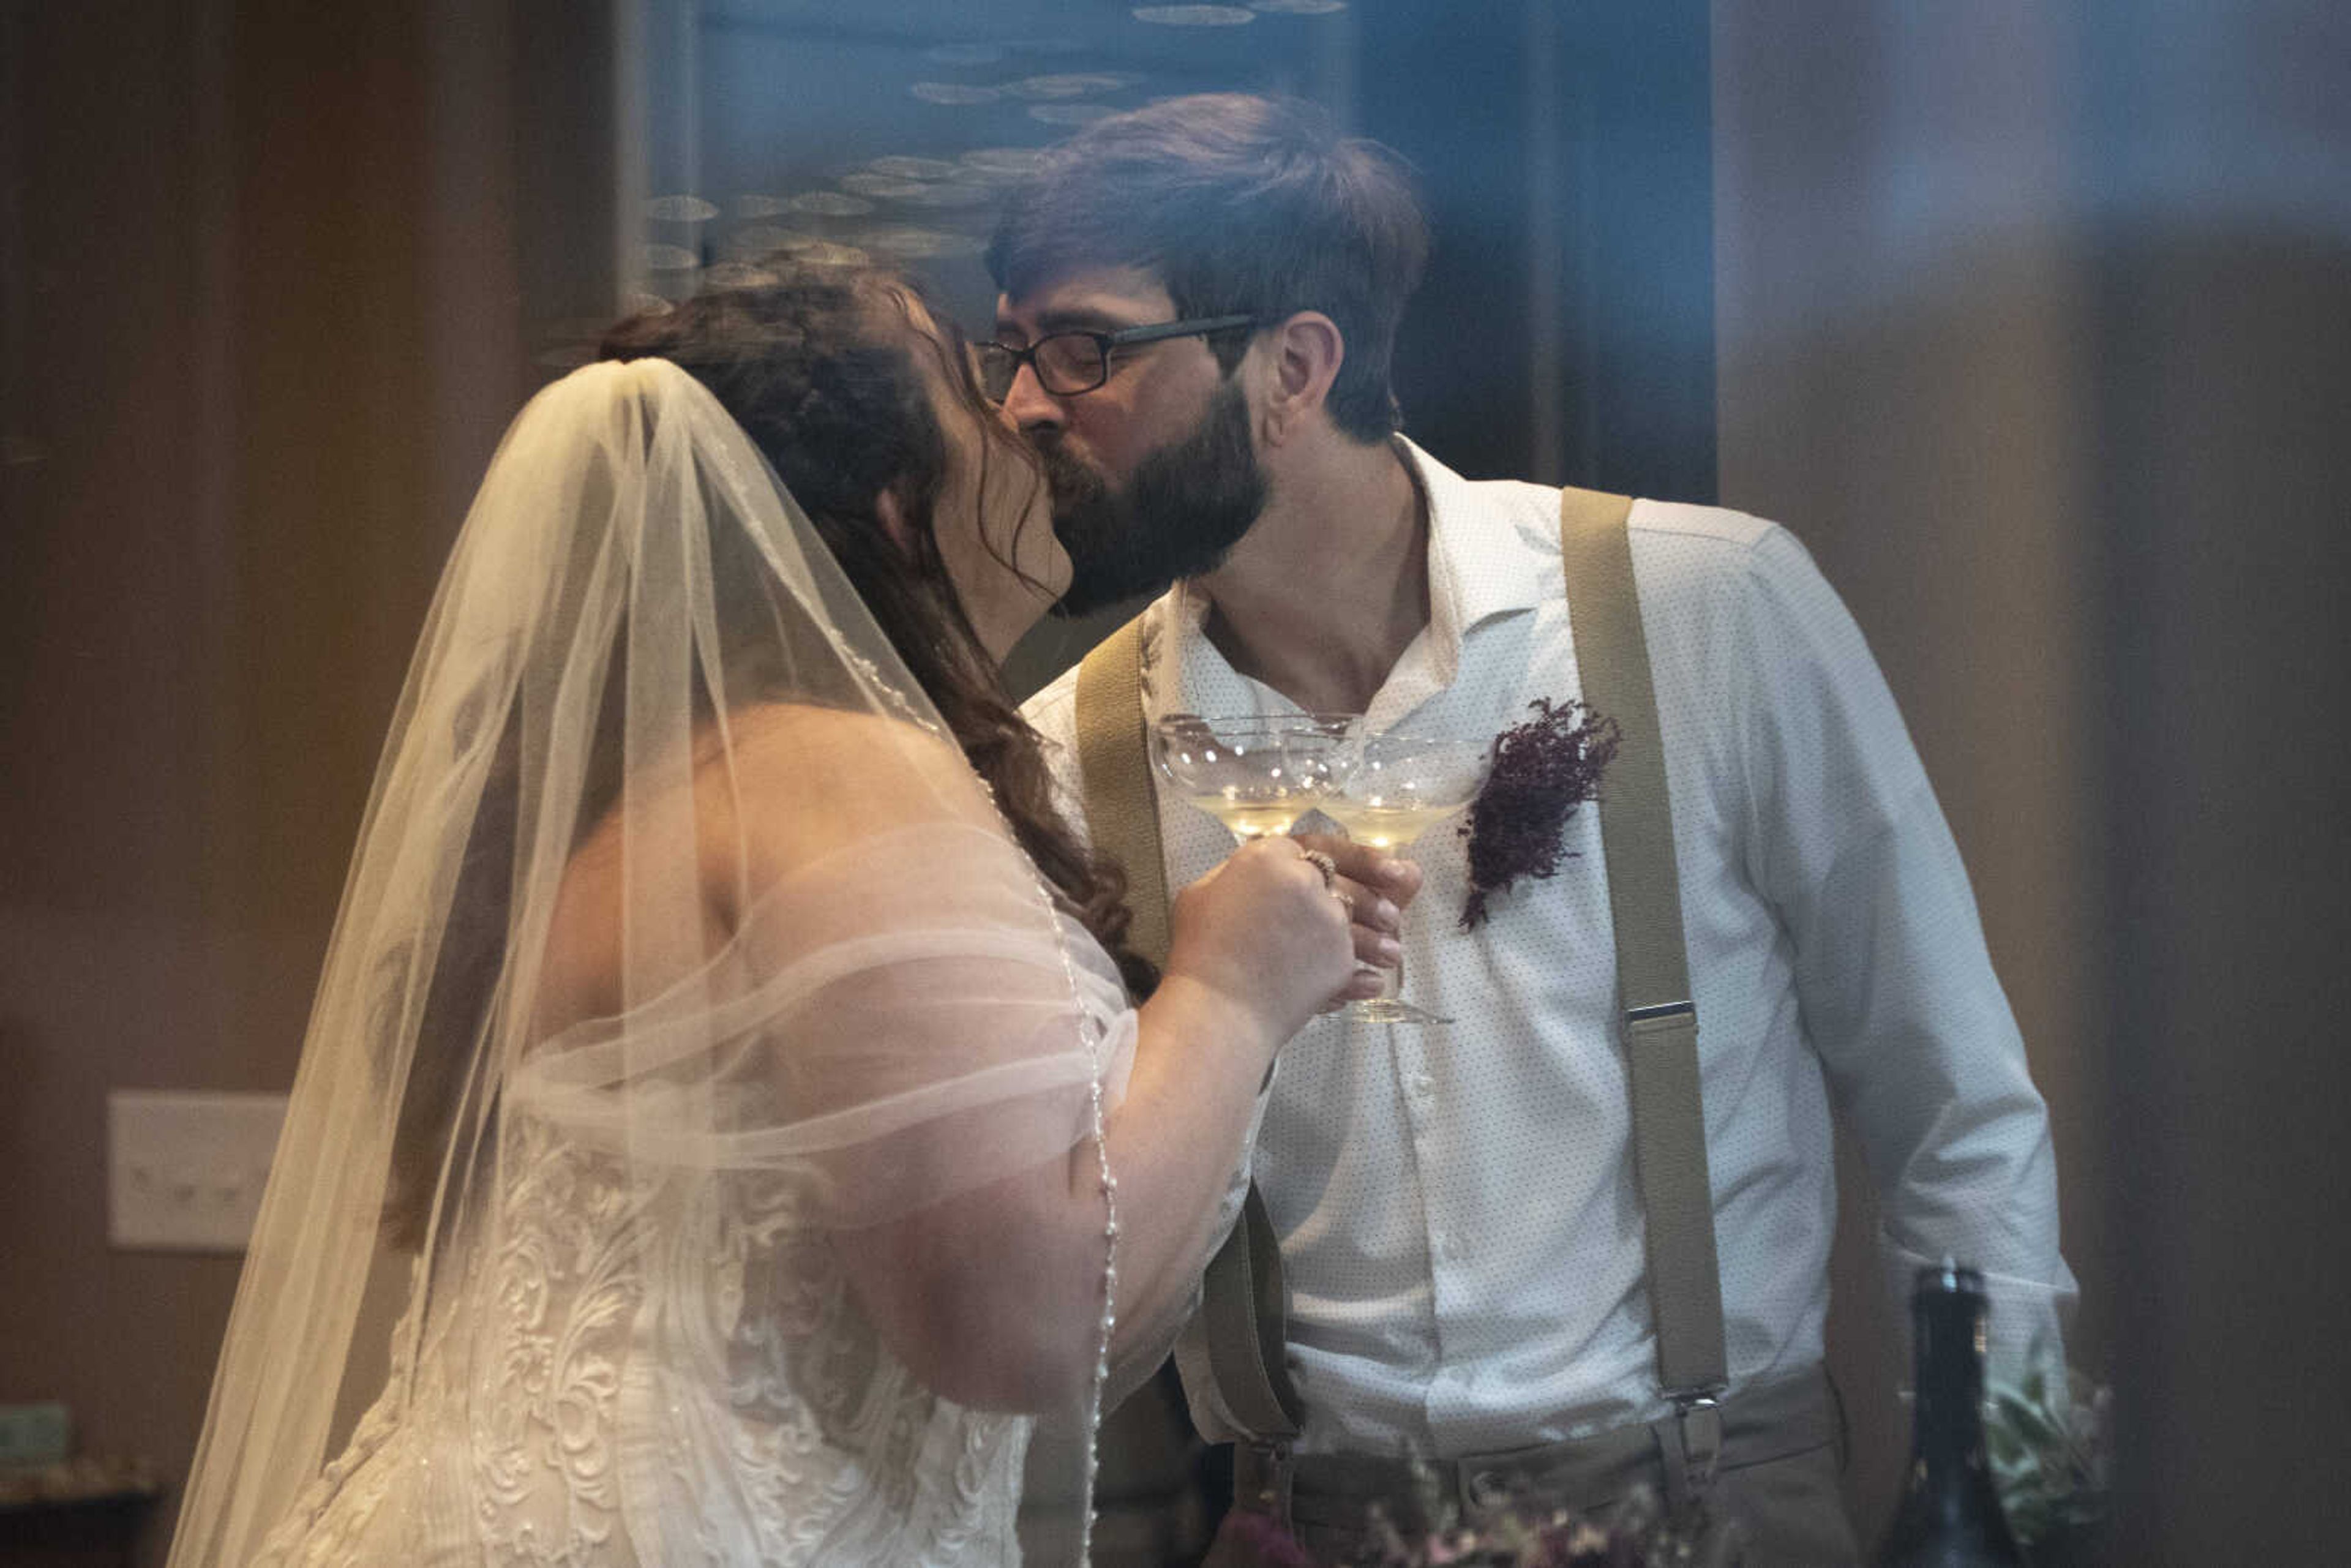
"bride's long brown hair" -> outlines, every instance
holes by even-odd
[[[933,354],[945,383],[976,418],[983,434],[976,507],[1003,489],[989,482],[996,464],[1014,464],[1043,489],[1043,471],[979,393],[962,334],[935,311],[913,281],[886,272],[777,264],[778,281],[712,291],[618,324],[601,345],[604,359],[666,358],[701,381],[752,439],[804,511],[996,800],[1020,844],[1119,965],[1132,992],[1148,994],[1156,971],[1126,946],[1125,876],[1114,862],[1088,852],[1053,805],[1051,779],[1037,736],[1007,695],[952,583],[935,539],[936,508],[948,475],[948,444],[915,354]],[[888,490],[913,526],[911,553],[884,530],[874,504]],[[1021,527],[1042,527],[1043,507],[1033,507]],[[996,529],[978,530],[993,553]]]
[[[935,354],[946,385],[977,417],[984,435],[975,507],[1004,489],[988,482],[995,464],[1013,464],[1044,484],[1034,460],[980,396],[960,334],[935,316],[911,281],[879,271],[783,267],[777,282],[711,292],[616,325],[601,346],[605,360],[668,359],[702,382],[752,439],[803,510],[993,795],[1021,847],[1117,963],[1132,995],[1146,996],[1158,979],[1155,967],[1127,946],[1126,878],[1114,862],[1088,851],[1056,809],[1040,740],[1008,697],[956,592],[935,538],[935,511],[948,476],[948,445],[917,353]],[[484,1026],[504,965],[514,832],[516,750],[509,737],[486,789],[465,852],[399,1120],[383,1228],[390,1241],[413,1249],[422,1244],[442,1171],[440,1154],[449,1116],[465,1092],[457,1043]],[[875,508],[886,489],[913,526],[911,552],[892,539]],[[619,779],[591,787],[579,831],[590,830]]]

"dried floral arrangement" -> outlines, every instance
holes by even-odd
[[[1603,772],[1617,753],[1622,737],[1616,722],[1573,698],[1561,704],[1539,697],[1530,705],[1538,717],[1507,729],[1496,737],[1488,779],[1473,801],[1461,832],[1467,838],[1470,891],[1459,924],[1464,931],[1475,931],[1487,918],[1489,902],[1523,879],[1553,876],[1564,852],[1562,843],[1564,826],[1577,806],[1594,797]]]

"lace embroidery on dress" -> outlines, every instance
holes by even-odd
[[[929,1393],[882,1348],[820,1232],[805,1222],[788,1182],[739,1175],[675,1179],[626,1191],[613,1162],[526,1113],[511,1118],[496,1251],[474,1260],[428,1324],[418,1368],[396,1364],[385,1394],[267,1541],[261,1561],[270,1568],[469,1561],[585,1568],[650,1562],[1014,1564],[1020,1470],[1030,1426],[1023,1417],[967,1410]],[[455,1369],[470,1361],[481,1370],[469,1400]],[[413,1343],[405,1316],[392,1343]]]

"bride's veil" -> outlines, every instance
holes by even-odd
[[[991,1455],[1018,1464],[1019,1428],[993,1407],[1091,1430],[1116,1237],[1098,1130],[1125,1072],[1115,977],[1066,920],[810,525],[712,396],[666,361],[587,367],[534,399],[507,434],[443,577],[382,753],[215,1380],[171,1561],[244,1565],[287,1519],[349,1486],[388,1429],[428,1428],[429,1491],[381,1474],[385,1507],[489,1519],[532,1474],[503,1450],[541,1441],[565,1472],[531,1518],[543,1548],[566,1530],[616,1563],[875,1531],[946,1504],[928,1490],[841,1514],[859,1485],[898,1486],[897,1468],[949,1499],[1004,1479],[968,1471]],[[928,1343],[924,1310],[879,1311],[854,1282],[895,1225],[1059,1180],[1083,1247],[1000,1258],[990,1302],[1042,1342],[1001,1365],[959,1339]],[[1029,1561],[1082,1555],[1091,1464],[1084,1442],[1031,1446],[1062,1473],[1028,1477]],[[937,1427],[877,1416],[894,1375],[930,1387],[969,1431],[1013,1430],[1008,1448],[937,1451]],[[362,1317],[370,1275],[413,1262],[410,1309],[393,1333],[388,1376],[381,1364],[384,1325]],[[373,1405],[342,1461],[350,1411]]]

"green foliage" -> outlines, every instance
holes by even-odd
[[[1995,1385],[1990,1391],[1984,1427],[1993,1479],[2012,1533],[2025,1549],[2066,1531],[2092,1528],[2105,1516],[2109,1477],[2111,1391],[2068,1368],[2065,1398],[2059,1401],[2045,1370],[2036,1362],[2019,1385]]]

